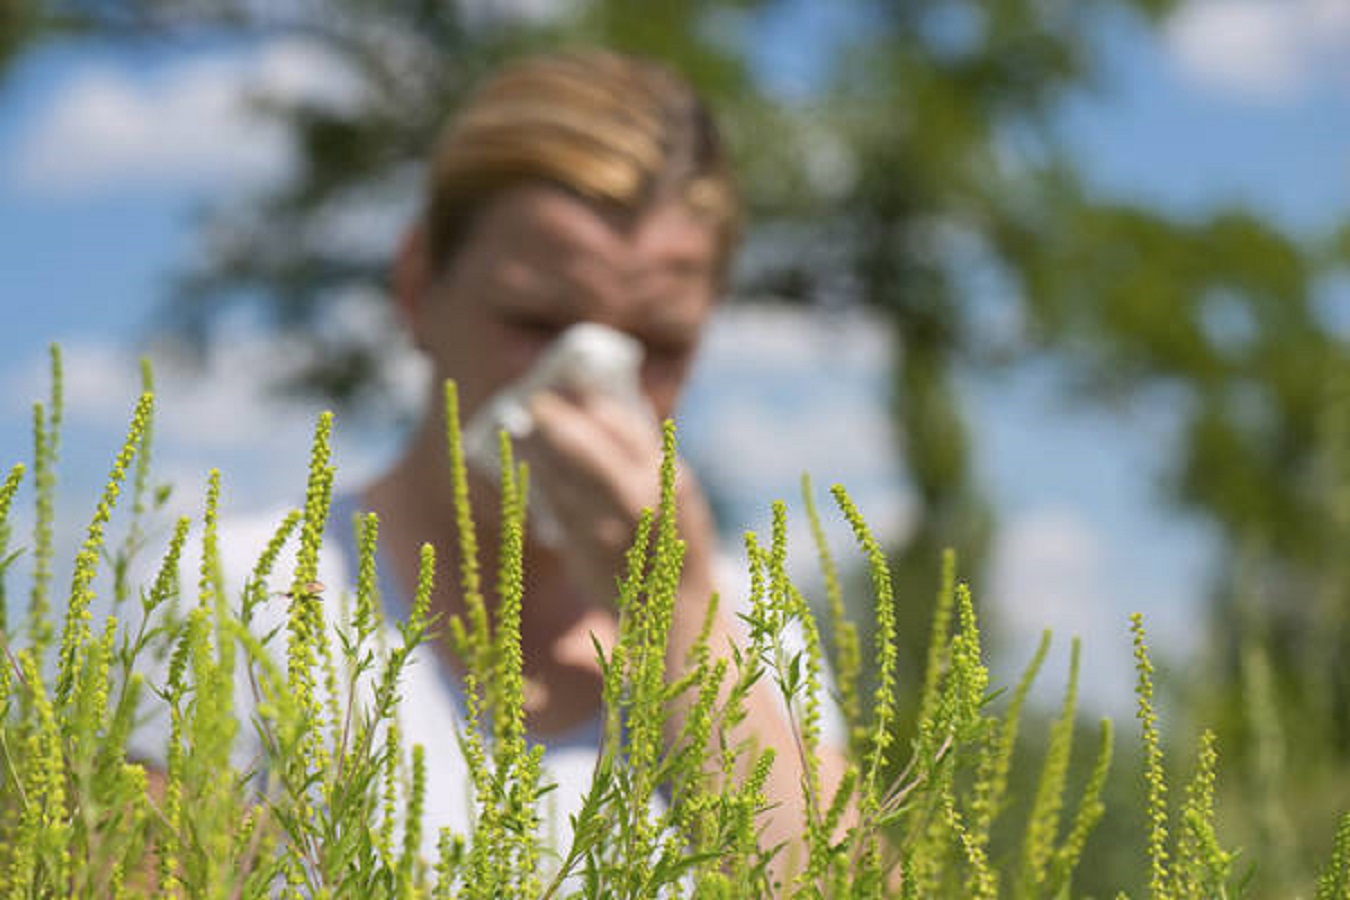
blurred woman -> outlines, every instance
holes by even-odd
[[[685,82],[660,65],[611,53],[593,52],[525,60],[489,78],[450,122],[430,162],[425,202],[402,241],[392,272],[393,298],[402,322],[431,365],[436,393],[398,461],[361,491],[336,497],[319,576],[332,592],[355,584],[357,553],[350,524],[357,512],[374,511],[380,522],[380,595],[390,619],[404,618],[417,581],[420,547],[429,542],[438,552],[432,611],[441,622],[466,611],[460,585],[459,537],[439,390],[445,379],[456,381],[464,419],[482,421],[497,396],[526,384],[539,361],[582,323],[634,350],[636,369],[629,396],[603,380],[521,393],[516,451],[529,465],[531,490],[547,509],[551,527],[544,529],[533,504],[524,551],[525,589],[520,621],[528,739],[543,746],[554,830],[563,832],[585,793],[599,753],[602,730],[602,677],[593,639],[608,650],[617,636],[616,584],[643,509],[657,506],[662,443],[659,422],[674,412],[705,327],[720,297],[737,242],[740,209],[725,149],[706,107]],[[424,832],[432,855],[440,828],[468,832],[474,799],[457,736],[466,718],[462,664],[441,640],[422,645],[401,686],[400,731],[404,745],[422,744],[428,763]],[[778,756],[766,787],[769,809],[760,823],[763,847],[785,846],[777,871],[788,872],[804,834],[803,767],[782,701],[764,678],[746,700],[747,715],[727,737],[774,748]],[[685,469],[677,479],[678,530],[686,548],[666,653],[668,677],[678,678],[706,619],[717,583],[715,526],[697,480]],[[480,568],[491,571],[499,551],[500,501],[491,465],[471,468],[470,496],[480,540]],[[256,559],[276,520],[231,523],[220,543],[241,572]],[[714,617],[710,647],[720,654],[737,635],[731,608]],[[843,770],[839,754],[827,750],[819,768],[827,791]],[[676,740],[684,711],[676,700],[665,740]],[[724,591],[728,608],[743,599]]]
[[[550,749],[546,761],[559,779],[590,774],[601,730],[601,674],[590,636],[610,647],[616,633],[615,585],[642,508],[656,506],[661,445],[658,421],[672,416],[706,325],[725,284],[739,234],[740,208],[727,155],[708,109],[684,81],[656,63],[596,52],[523,61],[488,80],[450,123],[431,161],[425,207],[404,238],[394,271],[394,298],[413,340],[431,361],[435,383],[455,379],[468,420],[493,396],[525,375],[556,338],[578,322],[599,323],[635,339],[641,347],[640,389],[651,411],[646,415],[602,391],[537,391],[527,400],[532,426],[516,447],[530,468],[530,491],[540,493],[557,525],[555,542],[527,536],[521,632],[529,735]],[[402,457],[359,496],[359,505],[380,515],[382,544],[401,595],[410,596],[421,543],[434,543],[440,561],[433,610],[443,615],[462,614],[457,533],[447,468],[442,404],[433,402]],[[667,653],[667,671],[678,678],[715,590],[716,535],[708,506],[693,474],[682,469],[677,484],[679,527],[686,551]],[[752,694],[739,735],[777,749],[762,837],[767,846],[800,840],[804,822],[800,764],[788,721],[766,678]],[[472,479],[473,509],[485,538],[482,561],[495,560],[499,504],[492,476],[479,470]],[[710,645],[721,649],[734,634],[731,612],[718,612]],[[458,691],[459,663],[444,649],[438,655],[450,691]],[[836,754],[822,763],[827,786],[842,768]],[[588,782],[562,787],[579,798]],[[679,730],[678,710],[667,729],[670,740]]]

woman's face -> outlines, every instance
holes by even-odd
[[[661,204],[632,223],[621,224],[582,200],[550,186],[530,185],[509,189],[485,208],[459,252],[441,272],[428,272],[414,299],[402,298],[417,344],[430,356],[438,380],[456,379],[466,419],[492,394],[527,371],[546,346],[568,327],[579,322],[601,323],[631,335],[644,347],[641,386],[659,418],[672,414],[715,299],[717,251],[714,228],[679,203]]]

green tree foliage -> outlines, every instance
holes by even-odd
[[[32,0],[0,0],[0,83],[7,72],[8,68],[33,35],[38,17]]]

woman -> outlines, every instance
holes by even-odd
[[[525,590],[520,622],[528,738],[544,747],[548,779],[556,782],[554,823],[564,828],[586,790],[599,751],[602,679],[593,639],[608,649],[616,637],[615,585],[643,509],[657,506],[662,445],[658,421],[672,416],[704,328],[723,288],[737,239],[739,208],[727,157],[706,107],[682,80],[658,65],[605,52],[530,59],[497,74],[476,92],[449,125],[430,163],[426,203],[401,243],[393,271],[393,295],[400,317],[432,368],[436,390],[446,378],[456,381],[464,417],[471,420],[530,370],[565,331],[584,322],[626,335],[640,347],[639,403],[623,403],[606,390],[539,390],[526,398],[531,428],[515,445],[530,470],[530,493],[543,499],[555,524],[556,540],[545,541],[532,521],[524,551]],[[330,586],[354,584],[356,552],[347,523],[360,510],[379,514],[381,595],[393,618],[402,618],[417,581],[420,546],[432,543],[438,555],[431,611],[441,622],[466,610],[459,586],[459,534],[446,454],[444,409],[435,399],[395,465],[360,492],[336,498],[320,578]],[[404,674],[400,728],[404,745],[423,744],[428,762],[424,834],[432,851],[439,828],[467,831],[473,799],[456,735],[464,723],[463,668],[443,642],[419,647],[420,662]],[[760,823],[763,846],[787,845],[777,864],[781,876],[798,860],[804,821],[801,759],[777,691],[763,678],[746,699],[747,715],[729,737],[775,748],[777,759],[765,789],[770,808]],[[703,626],[715,587],[716,537],[710,511],[696,480],[685,470],[677,479],[678,528],[686,548],[666,653],[668,677],[677,678]],[[471,495],[484,569],[497,558],[500,502],[491,472],[471,470]],[[256,528],[234,526],[221,545],[251,562],[272,528],[260,522]],[[720,653],[736,635],[731,612],[717,613],[709,645]],[[828,793],[843,770],[840,754],[827,750],[819,768]],[[667,742],[678,735],[683,710],[676,706],[666,728]]]
[[[600,323],[636,338],[643,348],[639,385],[656,418],[640,414],[603,393],[540,391],[528,405],[534,427],[516,448],[530,468],[530,490],[541,495],[561,527],[555,546],[530,538],[525,550],[525,598],[521,624],[528,727],[535,741],[566,743],[599,720],[601,677],[590,635],[608,647],[615,634],[614,585],[642,509],[656,504],[662,439],[653,422],[672,415],[703,331],[724,286],[738,234],[739,206],[725,150],[706,107],[683,81],[654,63],[603,53],[529,60],[499,74],[480,89],[451,122],[431,162],[427,205],[404,239],[394,272],[394,297],[414,342],[430,359],[436,382],[456,380],[468,419],[493,395],[523,375],[562,331],[578,322]],[[457,577],[457,539],[439,402],[434,403],[399,462],[361,494],[362,505],[380,515],[382,540],[399,585],[415,584],[418,545],[432,542],[440,557],[433,609],[444,615],[463,612]],[[716,533],[697,480],[683,470],[678,480],[679,529],[687,547],[667,652],[668,670],[677,675],[702,625],[714,587]],[[742,733],[779,752],[766,794],[775,809],[763,822],[766,846],[798,840],[802,830],[801,768],[788,722],[766,681],[751,696]],[[497,533],[495,484],[481,471],[471,484],[475,514],[489,539]],[[722,648],[733,631],[731,614],[720,613],[711,644]],[[821,762],[828,786],[842,768],[837,753]],[[457,662],[442,652],[440,664],[455,672]],[[482,559],[495,559],[495,546],[487,545]]]

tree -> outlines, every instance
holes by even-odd
[[[0,0],[0,81],[2,81],[10,64],[17,58],[23,46],[31,40],[36,30],[38,16],[35,4],[36,0]]]

